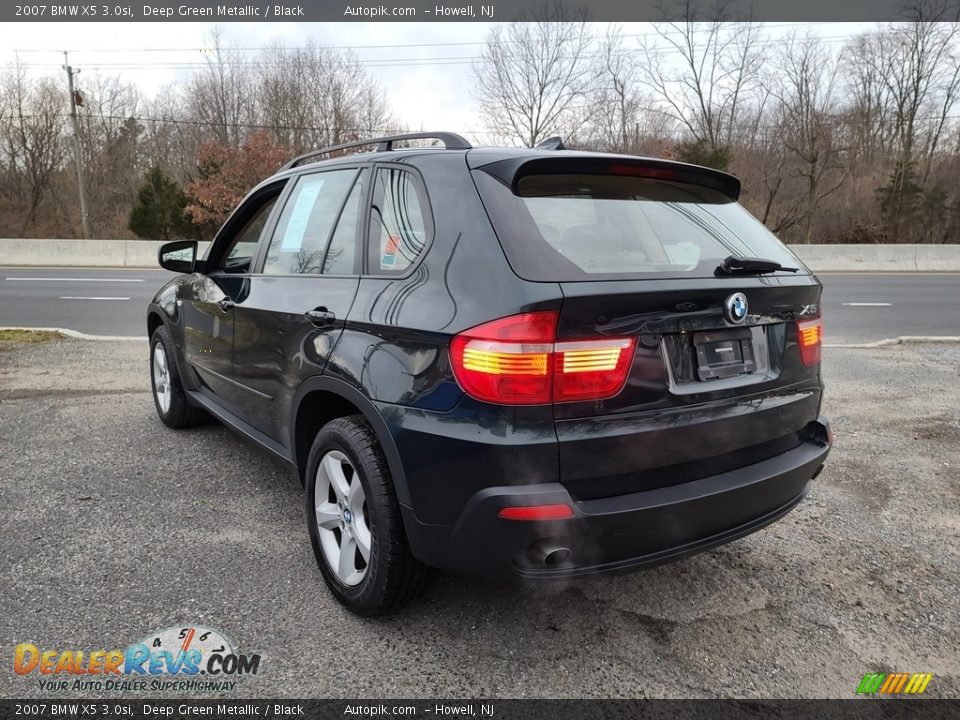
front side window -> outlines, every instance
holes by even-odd
[[[318,274],[331,271],[323,268],[328,244],[358,171],[353,168],[323,172],[301,176],[298,180],[285,204],[272,238],[263,270],[264,274]],[[344,253],[341,248],[338,258]]]
[[[369,232],[369,269],[372,274],[400,274],[406,271],[417,259],[425,248],[429,233],[429,217],[423,192],[410,171],[394,168],[380,168],[377,172],[373,193]]]
[[[246,222],[239,231],[228,241],[220,254],[216,269],[223,272],[232,273],[249,273],[252,260],[256,255],[258,245],[268,219],[277,199],[277,194],[263,203]]]

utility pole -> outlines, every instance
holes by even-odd
[[[84,183],[79,135],[79,128],[77,110],[76,93],[73,80],[74,72],[68,61],[68,54],[64,50],[65,64],[63,68],[67,71],[71,111],[70,115],[73,131],[73,143],[78,184],[79,198],[81,212],[82,230],[84,239],[90,239],[90,234]]]

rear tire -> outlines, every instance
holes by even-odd
[[[337,418],[324,426],[315,437],[307,462],[305,492],[306,513],[311,541],[316,559],[327,585],[335,597],[352,612],[365,616],[378,615],[402,607],[421,594],[428,580],[428,569],[414,558],[407,542],[398,503],[389,469],[373,430],[362,415]]]
[[[163,423],[174,429],[186,428],[201,423],[206,417],[206,412],[190,403],[182,385],[175,359],[174,344],[167,328],[161,324],[154,332],[150,341],[150,360],[151,384],[156,409]]]

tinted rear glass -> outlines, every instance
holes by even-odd
[[[631,277],[711,277],[722,260],[730,255],[760,257],[798,268],[798,261],[767,229],[736,202],[716,190],[689,183],[629,176],[561,174],[524,176],[518,181],[516,192],[482,171],[474,172],[484,202],[514,270],[527,280],[570,281]]]

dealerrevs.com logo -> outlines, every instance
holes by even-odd
[[[23,676],[37,676],[40,689],[46,691],[86,690],[91,691],[230,691],[236,687],[239,676],[256,675],[260,668],[261,655],[238,653],[232,641],[220,631],[195,625],[183,627],[171,627],[152,633],[123,649],[104,649],[41,648],[31,643],[20,643],[14,649],[14,673]]]
[[[865,674],[856,691],[857,694],[869,695],[923,694],[933,677],[932,673],[893,673],[878,672]]]

